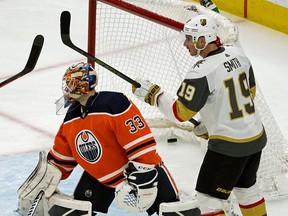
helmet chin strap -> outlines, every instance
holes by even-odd
[[[205,49],[206,48],[208,44],[206,43],[204,47],[203,48],[199,48],[197,47],[197,43],[195,43],[194,46],[197,51],[197,54],[194,56],[197,57],[200,55],[201,51]],[[198,41],[197,40],[197,42],[198,42]]]

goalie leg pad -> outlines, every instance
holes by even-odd
[[[27,212],[31,206],[36,197],[40,191],[44,191],[45,196],[48,197],[52,195],[56,189],[61,179],[62,174],[60,170],[53,166],[47,163],[47,155],[44,150],[39,153],[39,160],[37,166],[17,191],[18,197],[18,211],[22,214],[27,214]],[[43,212],[42,200],[37,206],[36,213],[39,212],[37,215],[41,215],[40,212]]]
[[[87,201],[76,200],[72,198],[72,197],[59,192],[57,192],[52,195],[52,196],[48,198],[44,198],[43,202],[44,212],[44,216],[62,216],[66,215],[73,216],[92,216],[92,206],[91,202]]]
[[[183,202],[177,201],[179,202],[161,203],[160,206],[159,216],[176,216],[180,215],[187,216],[200,216],[201,214],[199,207],[199,204],[197,200],[190,200],[192,201]]]
[[[32,200],[26,199],[20,199],[18,202],[18,209],[15,211],[17,212],[21,215],[25,215],[29,216],[31,215],[44,216],[43,203],[43,191],[42,191],[35,197],[36,198]]]

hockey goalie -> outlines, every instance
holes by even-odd
[[[156,142],[152,133],[136,105],[123,94],[119,92],[95,91],[98,80],[97,72],[92,68],[91,64],[82,62],[70,66],[65,72],[63,78],[63,93],[70,106],[54,140],[54,144],[47,155],[44,151],[40,152],[38,165],[18,190],[18,212],[23,215],[52,216],[92,216],[99,212],[106,214],[114,198],[118,206],[131,212],[146,212],[149,216],[162,211],[165,216],[171,215],[200,216],[197,200],[180,204],[178,189],[170,173],[156,150]],[[81,166],[84,171],[74,191],[73,196],[68,196],[57,190],[59,182],[68,178],[77,165]]]
[[[44,150],[39,153],[39,161],[35,169],[20,187],[17,192],[18,196],[18,207],[17,211],[20,215],[33,216],[59,216],[63,215],[76,216],[88,216],[97,215],[97,213],[92,210],[92,203],[89,201],[77,200],[72,197],[60,192],[57,187],[61,179],[61,172],[59,169],[47,162],[47,154]],[[126,173],[127,177],[135,184],[138,184],[138,198],[133,200],[132,193],[135,193],[135,188],[130,184],[125,181],[116,188],[116,203],[122,208],[132,212],[143,212],[142,210],[149,204],[151,199],[149,194],[155,195],[154,191],[155,187],[147,190],[148,185],[140,177],[141,185],[138,178],[141,175],[147,176],[144,179],[151,175],[150,184],[153,184],[158,175],[157,169],[144,170],[141,163],[129,162]],[[174,216],[179,215],[196,216],[200,216],[200,212],[198,208],[198,202],[195,200],[187,201],[183,202],[178,201],[174,202],[164,202],[159,205],[159,216]],[[138,171],[131,171],[131,167],[136,168]],[[136,206],[131,204],[135,202],[139,202]],[[89,184],[89,180],[84,182]],[[142,195],[145,196],[138,200]],[[139,209],[142,205],[143,209]]]

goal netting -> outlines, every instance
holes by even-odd
[[[223,44],[235,43],[238,34],[237,29],[233,23],[222,15],[213,12],[197,4],[180,0],[91,0],[97,4],[90,4],[90,27],[89,34],[90,52],[111,66],[133,79],[140,77],[145,78],[160,85],[164,90],[174,95],[185,75],[194,63],[187,50],[183,45],[184,37],[181,33],[184,23],[197,13],[206,13],[214,18],[219,27],[219,36]],[[267,199],[281,198],[288,194],[287,174],[288,170],[288,151],[287,142],[268,107],[263,94],[259,90],[255,102],[259,110],[268,135],[268,144],[264,151],[258,175],[258,179]],[[104,90],[122,91],[136,103],[157,137],[166,137],[172,134],[182,138],[197,141],[193,133],[187,132],[193,128],[190,123],[180,124],[170,123],[157,109],[137,100],[131,92],[131,84],[127,82],[100,66],[94,65],[101,78],[97,88]],[[198,12],[194,11],[196,6]]]

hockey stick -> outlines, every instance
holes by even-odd
[[[111,66],[92,55],[85,51],[74,45],[72,41],[71,42],[70,31],[71,15],[69,11],[63,11],[61,14],[60,22],[61,36],[62,42],[67,46],[71,48],[77,52],[92,60],[96,63],[100,65],[116,75],[138,88],[141,87],[141,84],[127,76]],[[195,126],[199,125],[198,121],[192,118],[192,119],[188,120]]]
[[[39,203],[42,198],[43,194],[44,196],[44,192],[42,189],[35,198],[31,205],[31,206],[28,211],[26,216],[33,216],[36,209]]]
[[[43,46],[44,41],[44,37],[41,35],[37,35],[34,40],[33,43],[28,60],[23,70],[20,72],[11,77],[0,83],[0,88],[25,75],[26,74],[27,74],[33,70],[37,62]]]
[[[136,81],[127,76],[111,66],[92,55],[86,52],[73,44],[70,37],[70,29],[71,15],[69,11],[63,11],[61,14],[61,38],[63,43],[74,50],[92,60],[96,63],[100,65],[116,75],[120,77],[131,84],[138,88],[142,86]]]
[[[193,125],[194,123],[194,128],[200,124],[201,123],[193,118],[192,118],[188,121],[191,122]]]

